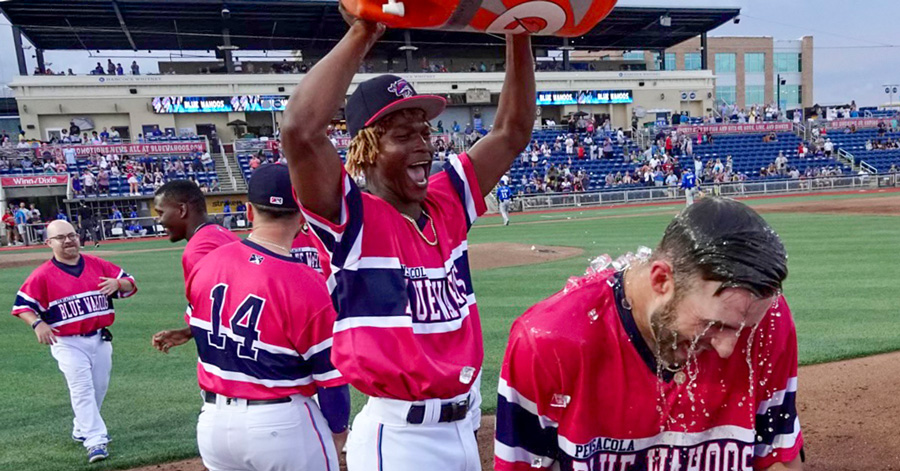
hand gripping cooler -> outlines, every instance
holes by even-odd
[[[402,0],[341,0],[342,5],[350,14],[363,19],[382,23],[391,28],[404,29],[424,29],[517,34],[522,33],[551,36],[573,37],[585,34],[606,17],[615,5],[616,0]]]

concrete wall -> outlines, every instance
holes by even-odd
[[[226,123],[237,118],[248,122],[247,113],[155,114],[150,103],[155,96],[229,96],[256,94],[288,96],[303,76],[298,74],[277,75],[186,75],[97,77],[93,76],[33,76],[19,77],[10,85],[15,91],[22,125],[29,138],[46,138],[46,130],[68,124],[72,117],[92,117],[98,127],[129,126],[131,135],[136,137],[144,125],[157,125],[161,128],[196,129],[196,124],[215,124],[221,141],[228,142],[236,137]],[[680,91],[695,91],[704,112],[712,107],[713,101],[707,97],[714,89],[714,76],[708,71],[641,71],[637,72],[540,72],[536,74],[538,91],[613,90],[632,90],[636,101],[613,112],[613,126],[630,128],[633,109],[637,106],[647,109],[692,110],[697,106],[680,100]],[[493,95],[501,92],[504,73],[448,73],[444,74],[403,74],[420,93],[439,94],[462,93],[471,88],[487,89]],[[480,108],[485,125],[492,124],[495,106],[474,105],[450,108],[441,118],[447,128],[455,118],[462,124],[470,121],[474,108]],[[347,93],[352,93],[358,83],[374,76],[369,74],[357,74]],[[610,113],[610,105],[601,105],[597,110],[587,106],[587,112]],[[276,121],[282,123],[281,113],[277,113]]]

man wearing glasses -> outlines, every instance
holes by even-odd
[[[100,411],[109,383],[111,367],[111,334],[107,328],[114,322],[113,298],[124,298],[133,295],[137,290],[134,278],[112,263],[93,256],[80,254],[79,236],[69,221],[55,220],[47,226],[47,242],[54,256],[34,270],[18,291],[11,313],[32,327],[39,343],[48,345],[66,380],[75,417],[72,438],[86,447],[89,463],[108,458],[107,444],[109,439]]]

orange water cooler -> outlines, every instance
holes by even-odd
[[[606,17],[615,5],[616,0],[340,0],[345,9],[354,16],[382,23],[391,28],[406,29],[427,29],[497,33],[528,33],[538,35],[573,37],[585,34]]]

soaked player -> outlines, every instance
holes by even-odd
[[[803,440],[796,409],[797,373],[797,340],[790,309],[780,293],[787,271],[785,248],[777,235],[755,211],[734,200],[708,197],[685,209],[668,227],[657,250],[644,261],[638,261],[622,271],[604,270],[576,280],[566,289],[532,307],[514,323],[500,376],[494,466],[498,471],[544,469],[556,466],[563,471],[635,471],[766,470],[803,469],[800,456]]]
[[[480,380],[483,352],[481,328],[467,258],[467,230],[485,210],[484,199],[530,140],[535,106],[534,62],[528,36],[507,37],[506,76],[492,131],[466,153],[449,160],[442,170],[430,176],[434,153],[428,121],[437,117],[447,104],[440,96],[418,95],[410,83],[397,76],[383,75],[359,84],[344,108],[351,140],[345,170],[325,131],[344,101],[354,73],[383,31],[383,26],[363,21],[353,21],[345,37],[306,75],[289,100],[281,135],[295,190],[309,224],[322,241],[330,261],[326,274],[338,311],[332,356],[335,365],[352,385],[371,398],[355,419],[347,445],[347,463],[350,471],[372,470],[481,469],[474,432],[480,421]],[[369,193],[362,193],[351,177],[365,175]]]

